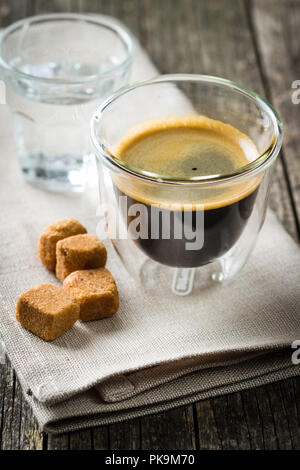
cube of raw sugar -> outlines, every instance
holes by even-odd
[[[63,239],[74,235],[87,233],[87,231],[76,219],[70,218],[65,218],[53,223],[47,227],[43,232],[40,238],[39,242],[38,251],[39,257],[41,261],[47,268],[51,270],[55,270],[56,260],[56,245],[58,241]]]
[[[17,304],[16,317],[22,326],[41,338],[47,341],[51,341],[59,337],[65,332],[78,320],[80,308],[78,304],[74,301],[70,295],[62,289],[52,284],[42,284],[37,287],[29,290],[19,296]]]
[[[73,299],[77,301],[80,306],[80,320],[87,321],[96,320],[111,316],[116,313],[119,307],[119,295],[115,281],[110,272],[104,268],[100,268],[98,269],[94,269],[78,271],[71,273],[64,281],[63,286]]]
[[[70,237],[60,241],[57,243],[56,252],[57,263],[56,266],[56,277],[62,282],[71,273],[78,270],[97,268],[105,266],[107,258],[107,252],[105,247],[95,235],[84,234]]]

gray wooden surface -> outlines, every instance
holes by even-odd
[[[270,204],[290,234],[299,242],[300,228],[300,105],[293,105],[291,99],[291,83],[300,78],[300,0],[50,0],[0,0],[0,26],[4,26],[22,17],[45,12],[70,11],[101,12],[118,17],[129,27],[149,53],[162,73],[182,72],[205,73],[230,78],[258,92],[269,99],[280,112],[285,124],[285,140],[272,191]],[[299,413],[300,405],[300,378],[291,379],[258,388],[199,402],[182,408],[128,422],[71,433],[60,436],[48,436],[40,432],[29,407],[24,400],[18,382],[10,364],[0,365],[0,449],[172,449],[300,449]]]

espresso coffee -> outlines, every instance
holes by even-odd
[[[127,204],[127,227],[136,221],[137,234],[135,241],[143,252],[153,259],[163,264],[179,267],[196,267],[210,263],[224,254],[233,246],[240,236],[252,212],[260,181],[258,177],[236,182],[200,185],[196,178],[201,176],[230,174],[254,160],[258,155],[257,149],[251,139],[230,125],[202,116],[187,116],[179,118],[170,118],[163,120],[148,122],[131,130],[120,142],[116,151],[116,157],[128,166],[131,170],[155,176],[156,183],[133,176],[123,180],[115,175],[114,182],[116,195],[125,197]],[[172,181],[182,182],[182,186],[171,184]],[[160,182],[161,178],[170,180],[170,183]]]

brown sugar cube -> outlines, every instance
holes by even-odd
[[[78,271],[72,273],[64,280],[63,287],[80,306],[80,320],[87,321],[96,320],[111,316],[116,313],[119,307],[119,295],[115,281],[110,272],[105,268],[100,268],[98,269],[94,269]]]
[[[59,337],[65,332],[78,320],[80,308],[78,304],[74,301],[70,295],[62,289],[52,284],[42,284],[37,287],[29,290],[19,296],[17,304],[16,317],[22,326],[41,338],[46,341],[51,341]]]
[[[68,237],[74,235],[87,233],[87,231],[76,219],[70,218],[65,218],[53,223],[47,227],[43,232],[40,238],[38,247],[38,251],[39,257],[42,263],[50,270],[55,270],[56,260],[56,245],[58,241]]]
[[[100,242],[96,235],[85,234],[70,237],[60,241],[57,243],[56,252],[57,263],[56,266],[56,277],[62,282],[71,273],[78,270],[97,268],[105,266],[107,258],[107,252],[105,247],[102,242]]]

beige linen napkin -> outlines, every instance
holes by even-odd
[[[0,106],[0,136],[1,148],[0,171],[1,215],[0,234],[0,331],[7,353],[18,376],[26,398],[31,405],[40,425],[45,431],[58,433],[94,425],[106,424],[152,413],[220,394],[252,387],[299,374],[300,367],[291,363],[291,343],[300,337],[299,307],[300,293],[300,253],[298,247],[279,223],[273,213],[269,212],[254,252],[241,274],[232,284],[196,291],[193,296],[176,299],[176,307],[171,298],[159,292],[149,294],[138,290],[135,282],[128,275],[108,241],[108,267],[116,278],[122,302],[118,314],[112,318],[90,323],[77,322],[65,335],[51,343],[46,343],[22,328],[15,320],[16,299],[20,293],[42,282],[58,282],[40,263],[37,256],[37,244],[40,233],[47,224],[62,217],[76,217],[94,234],[96,229],[97,189],[90,189],[84,194],[50,194],[26,183],[20,174],[13,144],[10,114],[5,106]],[[136,80],[154,75],[156,70],[139,47],[131,79]]]

